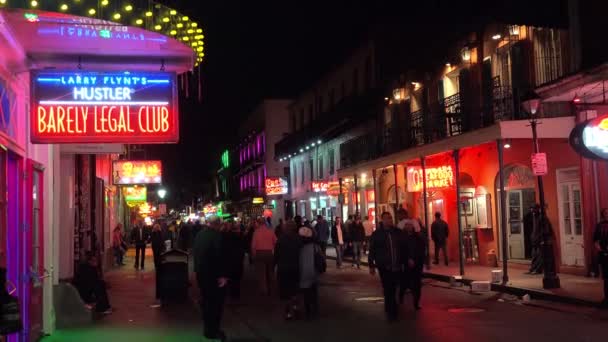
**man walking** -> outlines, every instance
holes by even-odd
[[[228,268],[226,264],[227,257],[222,246],[222,236],[220,232],[220,223],[218,217],[213,217],[208,220],[209,226],[198,233],[195,239],[193,247],[194,269],[196,273],[198,284],[202,298],[200,302],[204,324],[204,336],[208,339],[219,339],[225,342],[226,336],[220,328],[224,302],[226,293],[226,287],[228,280]]]
[[[435,220],[431,226],[431,237],[435,245],[434,264],[439,264],[439,253],[441,249],[443,251],[444,259],[445,266],[448,266],[448,258],[446,248],[446,242],[449,235],[449,228],[447,222],[441,219],[441,212],[435,212]]]
[[[328,241],[330,234],[330,230],[329,225],[322,215],[317,216],[317,223],[314,228],[318,242],[323,253],[325,256]]]
[[[385,312],[389,321],[396,322],[398,315],[397,292],[401,279],[401,275],[405,267],[413,264],[413,260],[409,257],[409,253],[403,231],[396,228],[393,223],[392,215],[388,212],[384,212],[381,216],[382,222],[382,228],[375,231],[372,235],[370,244],[369,261],[370,274],[375,275],[376,267],[379,272],[384,294],[385,306]]]
[[[601,221],[597,225],[594,234],[593,238],[596,250],[598,254],[598,262],[601,268],[602,277],[604,282],[604,299],[602,303],[602,308],[608,308],[608,208],[603,208],[601,214]]]
[[[135,245],[136,254],[134,268],[144,270],[145,254],[146,245],[149,239],[149,235],[142,222],[139,222],[133,229],[131,232],[131,243]]]
[[[362,245],[365,239],[365,231],[363,226],[359,215],[357,215],[354,221],[351,225],[351,239],[353,258],[352,267],[357,267],[357,269],[360,269],[361,257],[361,251]]]

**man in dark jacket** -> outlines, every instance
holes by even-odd
[[[130,239],[131,243],[135,245],[136,253],[135,263],[134,266],[136,269],[140,268],[144,271],[145,253],[146,246],[149,241],[150,235],[148,231],[144,226],[143,222],[140,222],[132,229]]]
[[[218,217],[212,217],[209,221],[209,227],[207,227],[197,234],[193,249],[194,268],[196,275],[202,298],[201,305],[204,324],[204,334],[206,338],[225,340],[225,334],[221,331],[220,326],[228,279],[228,268],[225,263],[227,259],[222,244],[222,236],[220,232],[220,223]]]
[[[448,258],[446,248],[446,242],[449,235],[449,229],[448,225],[446,221],[442,220],[440,212],[435,212],[435,220],[431,226],[431,237],[434,243],[435,247],[434,264],[439,264],[439,253],[442,249],[444,256],[444,262],[447,267],[448,265]]]
[[[354,268],[356,264],[356,268],[360,269],[361,257],[361,251],[363,243],[365,240],[365,229],[362,223],[361,218],[358,214],[354,220],[350,227],[350,233],[352,249],[353,257],[353,262],[352,264]]]
[[[413,261],[413,265],[408,265],[404,270],[400,292],[400,303],[403,303],[406,288],[410,289],[413,296],[413,306],[415,310],[421,309],[420,304],[423,268],[426,258],[426,240],[422,232],[423,231],[417,231],[406,225],[405,231],[408,250]]]
[[[322,215],[318,215],[317,219],[317,223],[314,228],[320,246],[323,253],[325,254],[329,237],[330,237],[330,230],[329,225]]]
[[[605,308],[608,308],[608,209],[604,208],[601,212],[601,221],[597,225],[593,237],[595,248],[598,254],[598,261],[601,268],[602,276],[604,283],[604,299],[601,305]]]
[[[392,215],[388,212],[384,212],[381,216],[382,222],[382,226],[372,234],[370,243],[369,262],[370,274],[375,275],[376,267],[379,272],[383,289],[385,302],[385,312],[389,321],[396,321],[398,314],[398,308],[396,294],[398,288],[402,277],[402,273],[406,266],[409,267],[414,267],[414,262],[409,253],[406,239],[403,232],[394,226]]]

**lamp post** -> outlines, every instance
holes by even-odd
[[[543,259],[543,288],[547,289],[560,288],[560,281],[555,269],[555,258],[553,248],[553,232],[549,228],[549,222],[546,216],[546,205],[545,200],[543,179],[541,175],[537,175],[540,207],[540,218],[539,222],[542,236],[541,246]],[[537,133],[538,118],[537,114],[541,101],[540,97],[533,91],[525,95],[522,104],[523,108],[530,114],[530,125],[532,129],[532,136],[534,152],[536,154],[540,152]]]
[[[161,188],[159,189],[158,189],[157,193],[159,198],[162,200],[164,199],[167,193],[166,189],[162,188]]]

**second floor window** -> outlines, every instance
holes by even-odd
[[[292,176],[293,180],[292,185],[295,187],[297,184],[297,166],[295,162],[293,165],[293,178]]]
[[[309,162],[310,179],[312,181],[314,178],[314,163],[313,159],[310,159]]]
[[[318,175],[319,179],[323,179],[324,175],[324,163],[323,156],[319,156],[318,161]]]
[[[329,174],[332,175],[334,174],[335,170],[335,163],[334,150],[332,149],[333,150],[329,150],[328,154],[329,164]]]
[[[302,161],[301,164],[301,184],[302,186],[305,182],[305,170],[304,161]]]

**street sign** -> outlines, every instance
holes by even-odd
[[[159,214],[161,215],[165,215],[167,214],[167,210],[165,209],[167,209],[166,204],[162,203],[160,204],[159,205]]]
[[[534,175],[539,176],[543,176],[547,174],[548,173],[547,160],[546,153],[534,153],[536,154],[532,154],[531,160],[532,164],[532,167]]]
[[[263,205],[263,207],[261,208],[266,209],[271,209],[269,210],[275,209],[275,205],[273,204],[266,204],[268,205]]]

